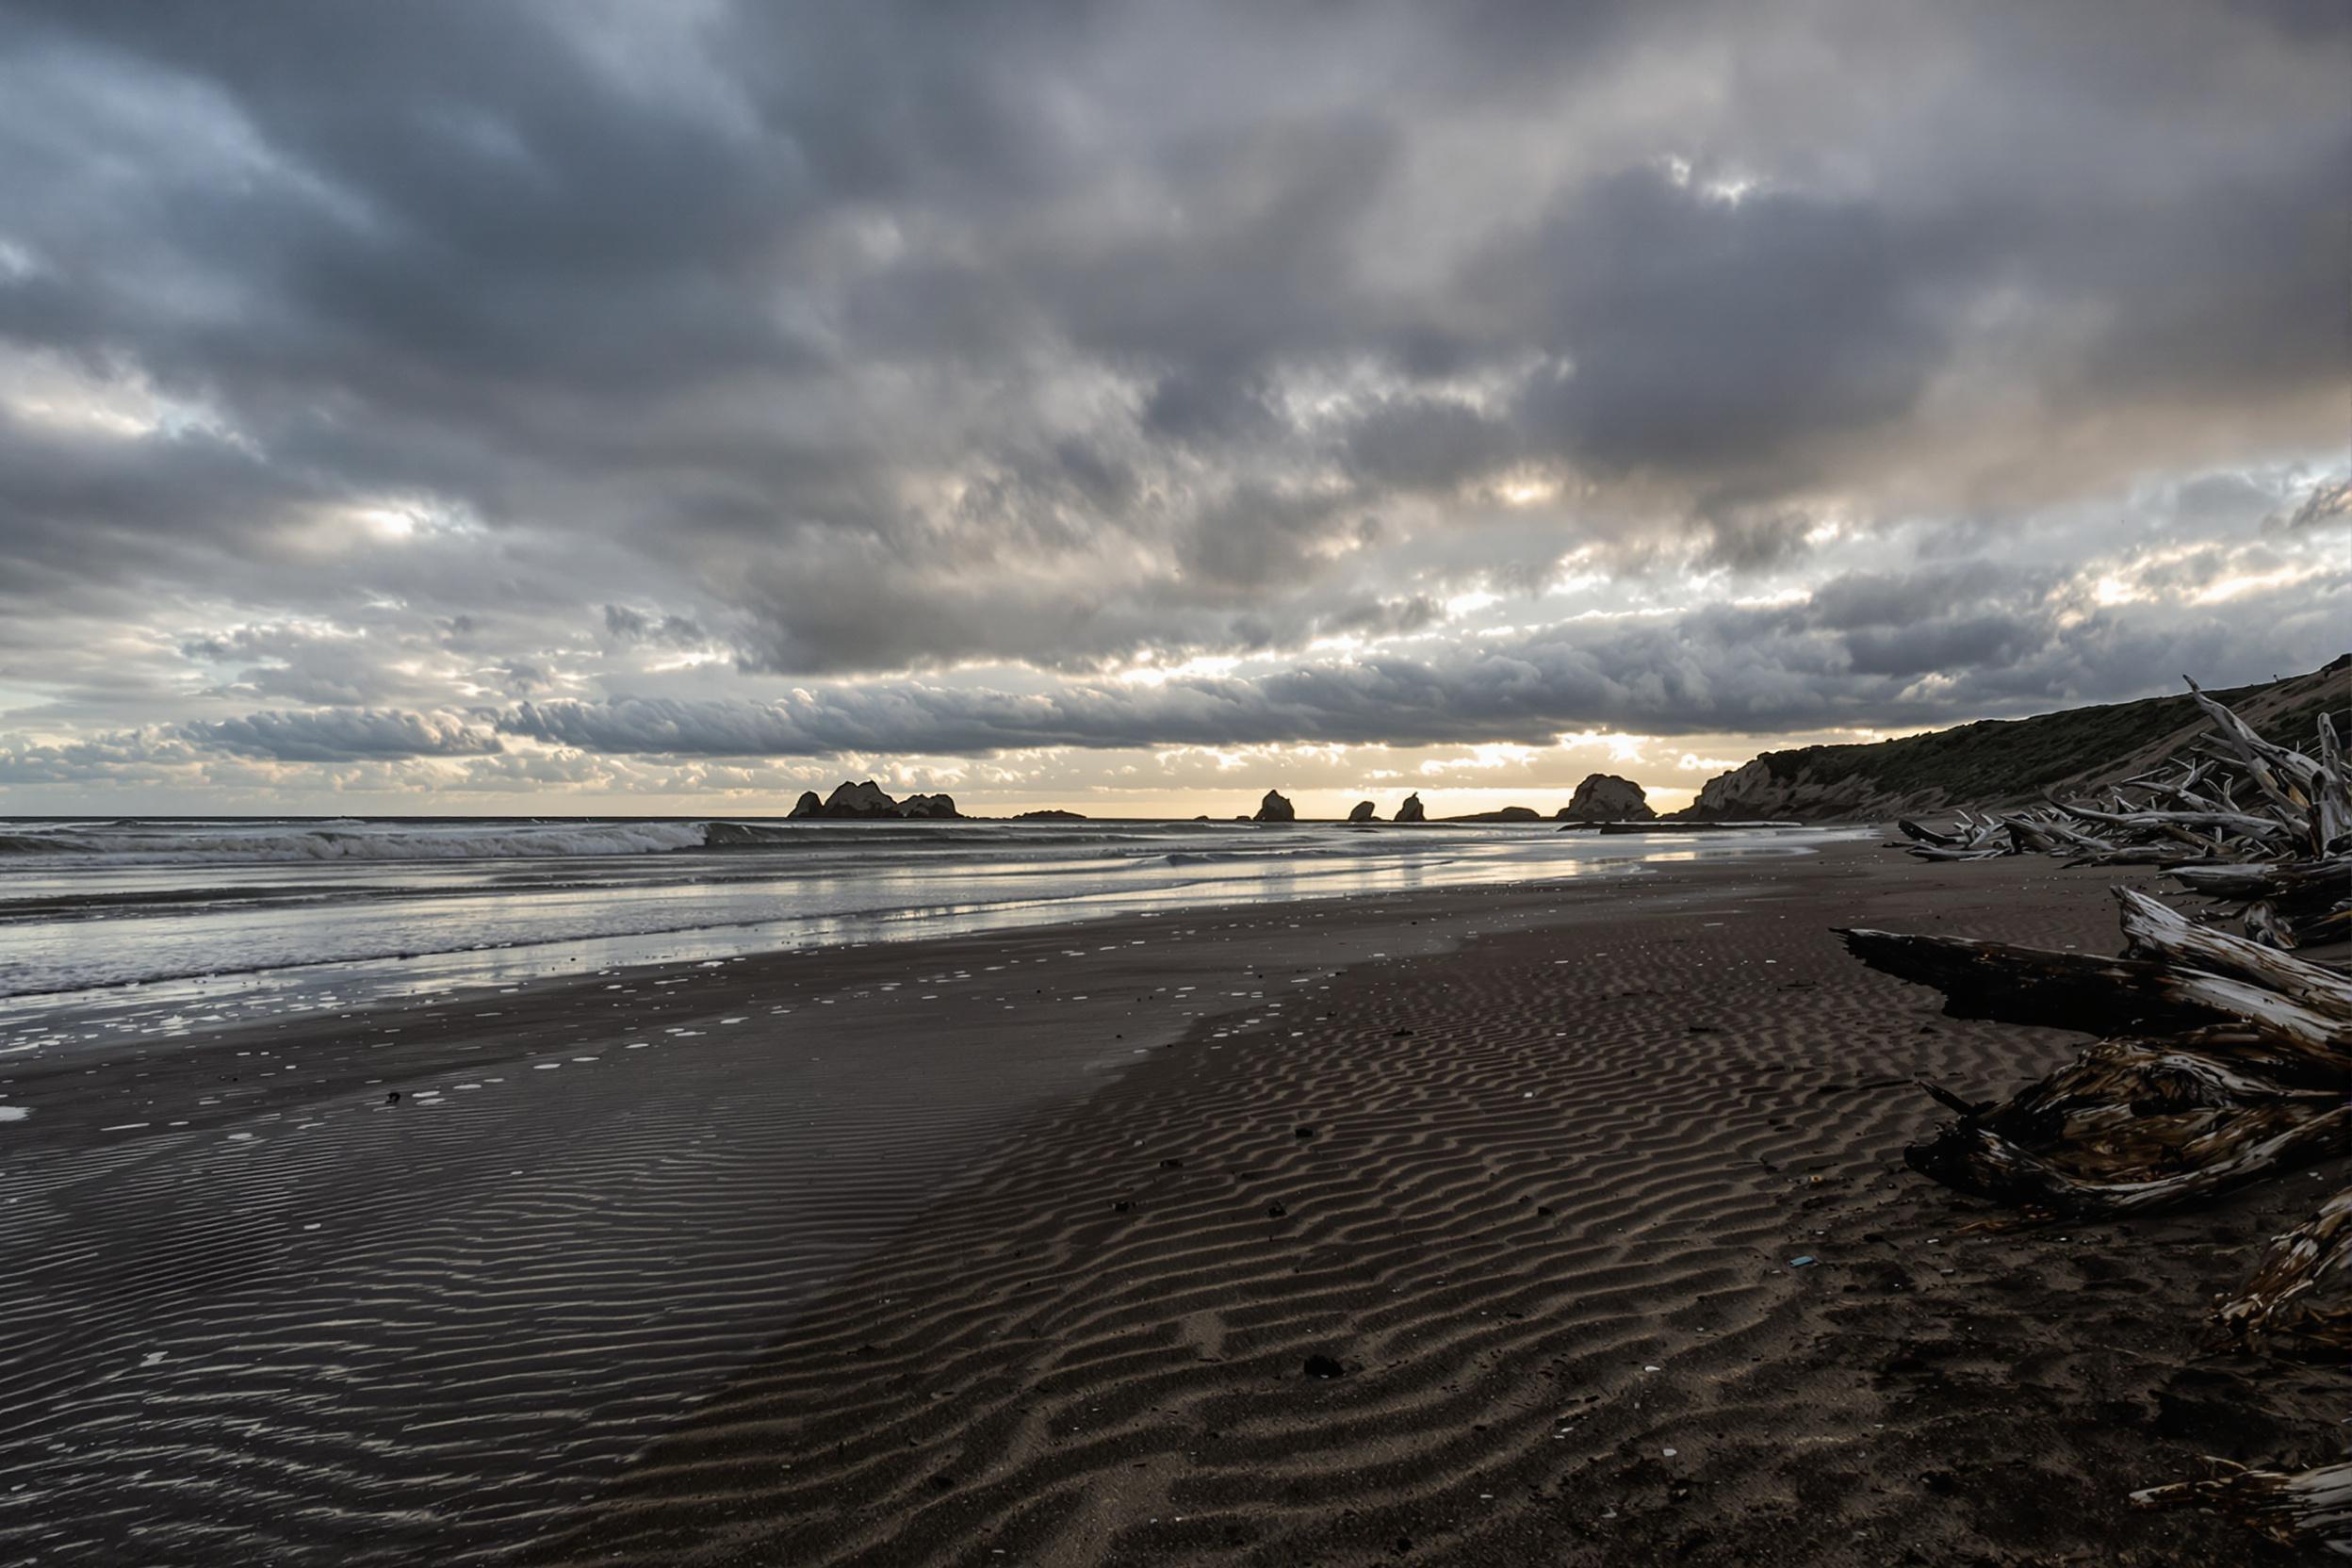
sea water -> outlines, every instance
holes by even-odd
[[[999,929],[1112,914],[1634,872],[1663,859],[1802,852],[1837,829],[1762,829],[1706,835],[1592,835],[1546,824],[1286,825],[1160,821],[875,823],[744,819],[190,819],[0,820],[0,1054],[102,1030],[176,1033],[267,1013],[524,981],[621,965]]]

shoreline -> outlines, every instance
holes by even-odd
[[[1929,1511],[1989,1527],[1980,1487],[2011,1487],[1950,1423],[2001,1427],[1984,1406],[2003,1353],[2034,1368],[2017,1451],[2048,1447],[2025,1479],[2066,1517],[2044,1527],[2188,1561],[2246,1560],[2242,1537],[2130,1513],[2129,1486],[2171,1479],[2185,1442],[2216,1422],[2273,1449],[2309,1399],[2190,1384],[2139,1391],[2140,1427],[2098,1434],[2088,1413],[2131,1399],[2132,1333],[2147,1364],[2194,1369],[2180,1326],[2299,1180],[2109,1242],[1949,1235],[1975,1217],[1940,1191],[1888,1171],[1890,1152],[1935,1119],[1907,1078],[1922,1070],[1966,1090],[2017,1079],[2072,1049],[2064,1037],[1937,1018],[1932,998],[1860,971],[1827,930],[1866,919],[2111,946],[2109,876],[2037,866],[1921,868],[1873,844],[1809,856],[1671,864],[1642,877],[1458,888],[1159,914],[678,968],[656,966],[437,1007],[292,1019],[150,1054],[134,1086],[55,1073],[75,1094],[2,1134],[9,1220],[41,1258],[0,1297],[17,1436],[0,1444],[0,1486],[29,1484],[0,1544],[41,1545],[46,1560],[963,1560],[984,1537],[1012,1560],[1821,1560],[1796,1547],[1875,1530],[1869,1561],[1911,1544],[1895,1526]],[[338,1478],[289,1513],[280,1455]],[[220,1469],[221,1429],[244,1431],[260,1458]],[[1933,1299],[1943,1328],[1871,1318]],[[2163,1248],[2136,1294],[2100,1295]],[[1329,1350],[1345,1377],[1315,1381],[1298,1364]],[[1914,1519],[1931,1553],[1970,1537]],[[196,1115],[120,1102],[217,1101]]]
[[[65,883],[0,905],[0,925],[29,950],[0,1003],[0,1063],[26,1045],[41,1048],[137,1032],[185,1038],[191,1021],[233,1026],[319,1006],[406,1005],[439,994],[580,978],[595,972],[874,942],[921,941],[1151,912],[1162,913],[1618,874],[1643,860],[1688,853],[1645,843],[1609,847],[1470,827],[1439,859],[1344,850],[1326,833],[1314,856],[1137,841],[1030,864],[995,840],[962,845],[965,856],[1014,855],[976,880],[956,880],[956,860],[888,859],[852,873],[791,853],[684,850],[593,856],[523,855],[511,858],[197,863],[193,890],[152,867],[116,868],[148,886],[67,891]],[[1774,857],[1858,836],[1855,829],[1818,829],[1716,848],[1714,855]],[[852,823],[809,834],[855,856],[875,838]],[[547,899],[546,915],[531,914],[534,892]]]

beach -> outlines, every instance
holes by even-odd
[[[0,1438],[0,1557],[47,1562],[2246,1562],[2271,1550],[2219,1520],[2132,1511],[2128,1491],[2198,1472],[2198,1456],[2330,1458],[2341,1380],[2315,1371],[2256,1379],[2193,1348],[2205,1303],[2345,1174],[2342,1159],[2185,1214],[2096,1227],[2017,1227],[1904,1169],[1899,1152],[1941,1114],[1911,1080],[1992,1096],[2066,1058],[2074,1037],[1943,1018],[1934,995],[1863,970],[1832,932],[1854,924],[2114,951],[2111,885],[2153,879],[2027,862],[1933,867],[1855,841],[1766,859],[1690,854],[1630,877],[1515,882],[1135,914],[956,936],[618,968],[411,1002],[256,1018],[186,1046],[128,1036],[99,1070],[86,1049],[8,1067],[0,1194],[16,1265],[0,1289],[10,1432]]]

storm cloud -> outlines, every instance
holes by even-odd
[[[1744,734],[1936,723],[2316,664],[2344,641],[2350,21],[2319,5],[1529,4],[1464,0],[1351,8],[482,3],[204,8],[0,1],[0,724],[23,778],[101,774],[107,746],[320,769],[386,760],[523,767],[542,749],[702,758],[1199,745],[1533,743],[1566,729]]]

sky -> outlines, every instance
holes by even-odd
[[[2332,0],[1977,5],[1819,0],[1610,4],[733,5],[718,0],[110,6],[0,0],[0,812],[761,813],[848,776],[956,795],[967,810],[1231,815],[1278,786],[1314,815],[1420,792],[1433,812],[1560,803],[1592,770],[1631,776],[1667,807],[1757,752],[2298,673],[2352,645],[2352,11]]]

